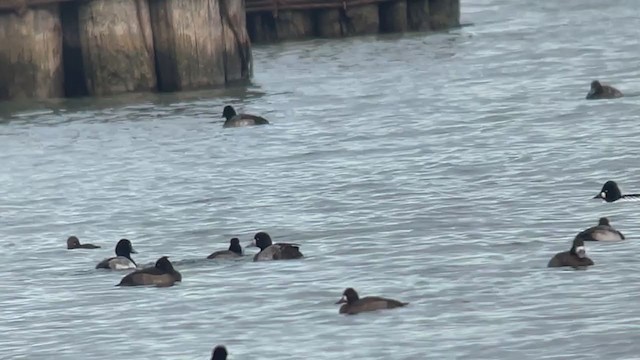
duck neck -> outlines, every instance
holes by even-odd
[[[230,244],[229,250],[240,255],[242,255],[242,249],[239,244],[232,244],[231,246]]]

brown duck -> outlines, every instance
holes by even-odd
[[[102,247],[96,245],[90,244],[81,244],[79,240],[76,236],[70,236],[67,240],[67,249],[93,249],[100,248]]]
[[[342,297],[336,304],[345,304],[340,307],[339,312],[341,314],[346,314],[351,315],[363,312],[374,311],[384,309],[391,309],[405,306],[409,304],[404,302],[386,298],[374,296],[369,296],[360,298],[357,292],[352,288],[348,288],[344,290]]]
[[[571,249],[569,251],[561,252],[555,255],[548,263],[548,267],[562,267],[569,266],[575,268],[583,268],[589,266],[594,265],[594,263],[591,259],[587,257],[586,250],[583,239],[578,236],[576,236],[573,241]]]
[[[164,287],[173,286],[177,282],[181,281],[182,278],[180,273],[174,269],[167,256],[163,256],[157,260],[154,266],[135,271],[125,276],[117,286],[127,286],[154,285],[160,287]]]
[[[594,80],[591,84],[590,89],[585,99],[611,99],[616,98],[623,97],[622,92],[612,86],[601,84],[598,80]]]
[[[246,114],[238,114],[232,106],[228,105],[224,107],[222,116],[226,119],[225,123],[223,125],[224,128],[237,127],[241,127],[259,125],[266,125],[270,123],[262,117],[254,115]]]

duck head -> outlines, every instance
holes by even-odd
[[[357,292],[352,288],[348,288],[344,290],[344,291],[341,298],[334,304],[338,304],[345,303],[350,304],[356,302],[359,298],[359,296]]]
[[[224,107],[222,117],[223,117],[227,120],[229,120],[236,116],[237,114],[235,110],[232,106],[228,105]]]

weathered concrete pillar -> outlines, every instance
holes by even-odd
[[[408,28],[413,31],[423,31],[431,29],[430,20],[429,0],[407,0],[407,8]]]
[[[248,80],[252,75],[252,62],[251,43],[247,32],[244,0],[219,0],[220,4],[220,13],[222,17],[223,31],[222,38],[225,47],[224,58],[225,79],[227,83],[242,80]]]
[[[365,5],[352,7],[348,7],[345,12],[346,19],[347,19],[346,23],[347,35],[356,35],[375,34],[379,32],[379,10],[377,4],[373,4],[369,5]]]
[[[153,40],[150,25],[148,4],[146,0],[93,0],[88,2],[81,2],[78,9],[80,36],[85,74],[88,90],[91,95],[106,95],[138,91],[148,91],[156,89]]]
[[[85,96],[89,95],[85,74],[80,37],[80,33],[78,21],[78,8],[79,4],[75,2],[64,2],[60,4],[60,18],[62,23],[63,41],[64,88],[66,97],[72,97]]]
[[[151,2],[151,16],[158,69],[159,87],[163,91],[169,91],[195,89],[217,86],[225,84],[225,66],[224,62],[225,46],[223,38],[223,24],[218,0],[156,0]]]
[[[257,43],[265,43],[277,41],[277,35],[275,21],[271,12],[255,12],[247,14],[247,30],[252,42]]]
[[[459,25],[460,9],[459,0],[429,0],[430,18],[430,25],[433,30],[441,30],[450,28]]]
[[[287,10],[283,11],[279,11],[275,19],[276,30],[278,39],[282,41],[287,40],[293,40],[306,38],[314,35],[314,23],[311,11]]]
[[[407,0],[399,0],[397,1],[383,2],[379,4],[380,26],[380,30],[383,32],[394,32],[394,33],[407,31],[408,27],[407,16]]]
[[[29,9],[23,8],[20,15],[12,12],[0,12],[0,99],[45,98],[60,97],[64,96],[63,87],[62,42],[62,33],[58,5],[54,4]]]
[[[340,37],[344,35],[345,29],[343,29],[343,18],[342,9],[323,9],[317,11],[317,25],[318,35],[321,37],[333,38]]]

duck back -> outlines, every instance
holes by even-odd
[[[254,261],[275,260],[298,259],[304,257],[302,253],[301,253],[297,244],[278,243],[270,246],[266,248],[259,253],[254,256]]]
[[[350,304],[345,304],[340,307],[339,313],[344,314],[355,314],[363,312],[374,311],[384,309],[391,309],[401,307],[408,305],[408,303],[401,302],[396,300],[380,297],[372,296],[367,296],[356,301]]]

